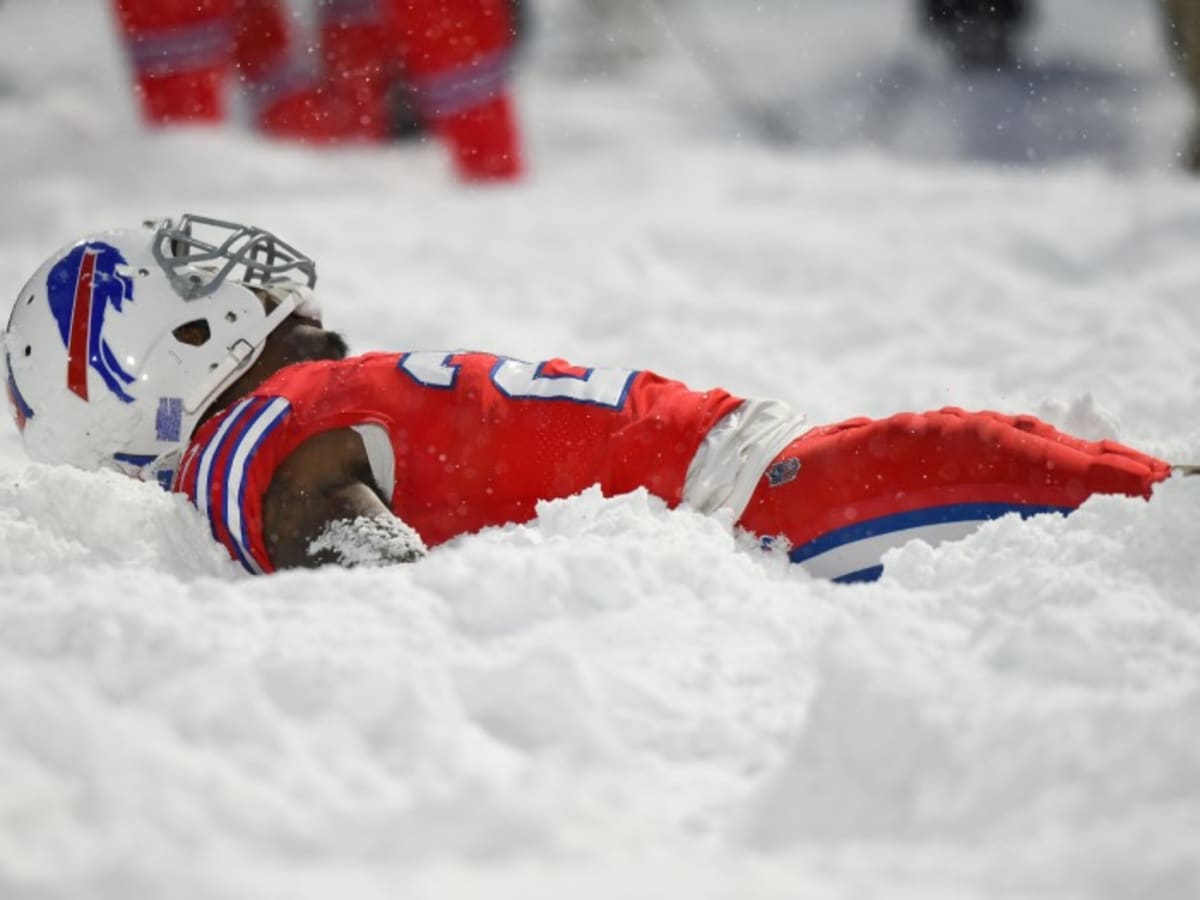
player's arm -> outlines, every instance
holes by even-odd
[[[263,503],[264,540],[275,568],[313,567],[325,564],[356,565],[383,565],[416,561],[426,551],[417,533],[393,514],[378,493],[360,436],[351,429],[338,429],[310,438],[288,457],[275,472]]]

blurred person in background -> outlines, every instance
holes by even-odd
[[[340,141],[382,141],[410,129],[413,118],[447,144],[458,175],[470,181],[517,178],[522,170],[519,131],[508,87],[518,19],[512,0],[317,0],[318,53],[314,61],[297,43],[287,0],[113,0],[131,66],[143,118],[151,125],[224,121],[227,113],[227,85],[233,74],[245,90],[255,124],[265,135],[320,145]]]
[[[1021,30],[1028,24],[1029,10],[1027,0],[922,0],[920,8],[923,24],[946,49],[959,67],[966,70],[985,69],[991,70],[1011,68],[1016,62],[1016,42]]]
[[[1195,117],[1189,142],[1184,152],[1184,163],[1194,172],[1200,173],[1200,0],[1162,0],[1167,22],[1169,43],[1192,95]]]
[[[1018,38],[1029,23],[1031,10],[1029,0],[921,0],[919,8],[922,24],[944,47],[959,68],[965,70],[1000,70],[1012,68],[1019,64]],[[1160,0],[1167,30],[1167,41],[1193,99],[1195,118],[1190,137],[1182,154],[1184,163],[1192,172],[1200,172],[1200,0]]]

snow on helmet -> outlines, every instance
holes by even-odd
[[[268,335],[298,308],[318,319],[311,293],[316,278],[314,261],[263,229],[187,214],[178,221],[145,222],[142,228],[95,233],[56,253],[41,266],[18,295],[2,340],[10,407],[30,457],[40,462],[72,464],[87,469],[107,468],[168,483],[177,458],[206,410],[260,355]]]

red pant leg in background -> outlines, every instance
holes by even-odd
[[[921,414],[904,413],[882,420],[857,419],[812,430],[791,443],[769,466],[738,524],[764,539],[785,538],[791,559],[819,576],[845,581],[878,578],[882,552],[917,537],[935,543],[971,532],[979,523],[1014,511],[1022,515],[1073,510],[1093,494],[1149,495],[1153,485],[1170,475],[1170,465],[1112,441],[1088,442],[1065,435],[1033,417],[947,409]]]
[[[287,128],[302,117],[303,103],[297,99],[311,90],[316,80],[316,65],[305,61],[305,55],[295,51],[283,0],[234,0],[234,65],[240,86],[245,89],[251,112],[260,128],[277,136],[292,137]]]
[[[515,27],[511,0],[391,0],[394,27],[404,76],[413,93],[414,104],[428,125],[449,145],[458,173],[466,179],[501,179],[517,177],[522,167],[519,139],[514,110],[506,89],[512,63]]]
[[[395,53],[388,45],[389,32],[382,0],[321,0],[317,5],[320,55],[284,51],[278,55],[260,44],[261,28],[246,17],[239,32],[239,71],[245,71],[261,129],[272,136],[316,144],[348,140],[381,140],[387,133],[386,96],[396,69]],[[258,54],[265,65],[257,66],[240,52],[243,44],[250,54]],[[261,4],[264,0],[240,0],[248,5]]]
[[[225,114],[225,88],[233,53],[233,0],[116,0],[117,15],[133,70],[137,92],[145,120],[152,124],[219,121]]]
[[[384,0],[321,0],[319,29],[326,89],[350,110],[355,122],[355,132],[360,138],[381,139],[388,134],[387,96],[398,70],[397,53],[389,44],[388,16],[383,6]]]

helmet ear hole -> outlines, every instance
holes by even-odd
[[[179,342],[192,346],[203,346],[211,337],[211,329],[206,319],[197,319],[185,323],[173,329],[172,334]]]

